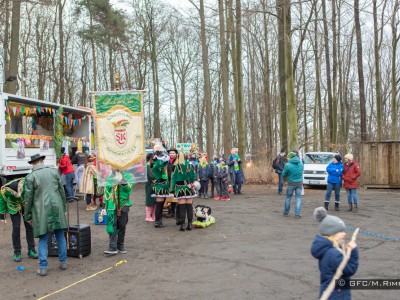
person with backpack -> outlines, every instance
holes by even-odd
[[[278,175],[279,180],[278,185],[278,194],[281,195],[282,195],[283,187],[283,178],[282,174],[284,169],[285,164],[284,160],[285,154],[285,150],[282,148],[277,156],[273,161],[273,167]]]

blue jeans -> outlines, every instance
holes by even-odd
[[[40,236],[39,237],[38,247],[39,267],[41,269],[47,269],[48,263],[47,259],[48,255],[48,233],[45,234]],[[58,251],[59,259],[60,263],[68,261],[67,260],[67,254],[66,241],[64,233],[64,229],[54,230],[54,233],[57,239]]]
[[[65,175],[66,185],[65,184],[66,190],[66,198],[69,198],[74,196],[73,186],[73,182],[75,178],[75,174],[76,173],[72,172]]]
[[[358,204],[358,200],[357,189],[346,189],[348,200],[348,204],[350,204],[355,203],[353,204]]]
[[[277,174],[279,179],[278,186],[278,192],[279,194],[282,193],[283,189],[283,180],[282,171],[279,170]]]
[[[340,203],[340,192],[341,184],[339,183],[328,183],[327,185],[327,189],[325,198],[325,202],[329,203],[330,201],[331,194],[334,189],[335,193],[335,203]]]
[[[301,211],[301,206],[302,194],[301,196],[302,190],[302,185],[296,186],[292,186],[288,185],[286,191],[285,206],[284,210],[284,214],[287,215],[289,214],[290,208],[291,199],[293,195],[294,192],[296,196],[295,209],[295,216],[299,216]]]

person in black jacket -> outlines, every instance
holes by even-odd
[[[278,194],[281,195],[282,195],[283,185],[283,179],[282,174],[284,167],[285,163],[284,159],[285,155],[285,150],[282,148],[280,151],[280,152],[274,160],[273,163],[273,168],[275,169],[275,173],[277,173],[279,178],[278,187]]]

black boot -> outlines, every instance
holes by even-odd
[[[353,205],[351,204],[349,204],[349,207],[348,211],[352,211],[353,209]]]
[[[188,218],[188,224],[186,228],[186,230],[190,230],[189,231],[192,229],[193,213],[193,205],[191,204],[185,204]]]
[[[175,216],[176,220],[176,225],[180,225],[180,207],[178,203],[177,202],[176,209],[176,218]]]
[[[339,207],[339,203],[335,203],[335,211],[340,211]]]
[[[327,211],[328,211],[329,203],[330,202],[324,202],[324,206]]]
[[[165,216],[168,218],[174,218],[175,216],[176,202],[171,202],[171,204],[168,209],[168,214]]]
[[[162,202],[156,202],[155,223],[155,228],[161,228],[166,226],[162,223],[162,212],[164,203]]]
[[[181,204],[177,207],[179,207],[180,213],[180,229],[178,230],[183,231],[185,230],[185,229],[184,225],[185,227],[186,211],[186,205],[182,204]]]
[[[353,213],[357,213],[358,209],[358,204],[354,204]]]

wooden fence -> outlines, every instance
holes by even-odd
[[[360,159],[359,164],[361,168],[361,185],[367,188],[400,188],[400,141],[389,141],[385,142],[365,142],[361,144]]]

